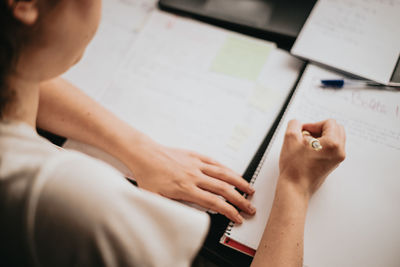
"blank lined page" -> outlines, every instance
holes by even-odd
[[[400,215],[398,206],[400,202],[400,93],[366,88],[337,90],[323,89],[318,86],[320,77],[338,78],[337,75],[312,65],[306,69],[299,87],[283,121],[267,153],[266,160],[254,185],[256,192],[251,200],[258,210],[253,218],[246,217],[246,221],[241,225],[233,227],[230,234],[231,238],[256,250],[267,222],[273,200],[276,182],[279,174],[278,165],[280,152],[287,124],[290,119],[297,119],[303,122],[314,122],[330,118],[334,118],[345,127],[347,138],[346,150],[347,158],[327,179],[310,201],[305,230],[305,241],[304,264],[309,267],[352,267],[356,266],[371,267],[398,267],[400,262]]]

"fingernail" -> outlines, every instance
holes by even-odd
[[[248,209],[248,211],[251,213],[249,214],[254,214],[256,211],[256,209],[253,205],[249,204]]]
[[[239,213],[236,217],[236,223],[241,224],[243,223],[243,218]]]
[[[255,191],[254,187],[250,186],[249,187],[250,194],[253,194]]]

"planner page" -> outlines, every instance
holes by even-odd
[[[134,127],[148,135],[158,142],[168,146],[193,150],[211,157],[228,166],[240,174],[244,172],[275,119],[297,79],[304,63],[284,51],[276,48],[275,44],[241,35],[188,19],[177,17],[166,13],[154,11],[149,19],[126,55],[125,60],[116,72],[110,85],[98,100],[110,110]],[[98,157],[101,153],[85,146],[69,141],[65,147],[92,152]]]
[[[230,232],[230,238],[251,248],[256,250],[264,230],[272,206],[277,179],[279,174],[278,165],[280,152],[288,120],[297,119],[304,123],[321,121],[330,118],[334,118],[345,127],[347,137],[346,148],[347,158],[337,169],[329,175],[325,182],[312,198],[309,205],[305,229],[304,264],[308,267],[352,267],[356,266],[371,267],[398,267],[400,262],[400,214],[399,210],[400,192],[400,91],[391,91],[367,88],[346,88],[339,90],[321,88],[319,84],[321,77],[338,78],[337,74],[325,70],[310,64],[304,74],[282,122],[267,150],[264,163],[254,185],[257,192],[250,199],[257,209],[255,217],[247,217],[243,225],[234,225]]]
[[[69,81],[76,85],[88,95],[97,100],[109,86],[115,73],[136,39],[138,34],[153,10],[156,10],[156,0],[102,0],[102,16],[100,24],[95,36],[88,46],[82,58],[78,64],[70,69],[63,77]]]
[[[312,11],[293,47],[292,53],[301,57],[316,61],[358,76],[382,83],[389,83],[400,54],[400,0],[319,0]]]

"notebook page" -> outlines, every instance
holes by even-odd
[[[400,0],[319,0],[313,10],[295,43],[291,53],[299,56],[313,60],[356,75],[383,83],[389,83],[400,54]]]
[[[254,249],[258,246],[271,209],[278,173],[278,160],[287,123],[290,119],[297,119],[303,122],[315,122],[332,117],[345,126],[347,138],[346,150],[347,158],[327,179],[310,201],[305,230],[305,241],[304,264],[309,267],[320,266],[329,267],[340,266],[345,267],[356,266],[371,267],[383,266],[392,267],[399,266],[400,236],[400,214],[397,207],[400,202],[400,92],[366,89],[348,89],[339,90],[321,89],[317,84],[321,77],[337,78],[335,74],[309,64],[304,74],[295,96],[268,152],[265,162],[255,183],[256,192],[251,201],[257,208],[257,214],[252,218],[247,217],[243,225],[233,227],[230,233],[231,238]]]
[[[105,106],[131,125],[145,133],[160,143],[174,147],[189,149],[212,157],[240,173],[244,172],[273,122],[284,101],[295,82],[303,63],[286,52],[276,49],[274,44],[233,33],[201,23],[160,12],[155,12],[139,35],[125,61],[114,77],[113,83],[99,100]]]
[[[136,38],[138,33],[151,13],[156,7],[156,0],[102,0],[102,17],[99,27],[95,36],[87,48],[83,57],[78,64],[70,69],[63,77],[77,86],[87,94],[97,100],[103,93],[111,83],[113,75],[129,51]]]

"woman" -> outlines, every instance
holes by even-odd
[[[1,258],[9,265],[68,266],[100,266],[104,265],[143,266],[188,266],[207,233],[208,216],[162,197],[193,202],[221,213],[239,224],[243,219],[235,208],[220,198],[222,196],[243,211],[253,215],[256,209],[231,186],[250,194],[255,192],[240,176],[213,160],[193,152],[167,148],[156,143],[118,119],[71,85],[57,77],[79,60],[97,28],[100,16],[101,0],[0,0],[0,170]],[[336,122],[329,120],[316,124],[302,125],[297,121],[290,122],[281,157],[279,180],[274,207],[254,263],[274,266],[300,264],[302,252],[302,232],[308,200],[326,176],[344,157],[344,130]],[[107,165],[78,153],[59,150],[37,135],[35,126],[97,146],[120,159],[132,170],[139,186],[147,191],[130,186],[120,174]],[[308,148],[301,134],[303,128],[319,136],[324,149],[321,153],[316,153]]]

